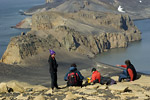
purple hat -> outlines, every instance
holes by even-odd
[[[55,51],[51,50],[50,48],[49,51],[51,55],[56,54]]]

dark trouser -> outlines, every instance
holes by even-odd
[[[125,71],[124,69],[122,74],[120,74],[119,79],[118,81],[121,82],[123,78],[124,79],[128,79],[129,77],[129,76],[126,70]]]
[[[49,73],[51,74],[51,88],[54,89],[54,87],[58,88],[57,81],[57,72],[53,72]]]
[[[99,83],[99,80],[97,79],[93,81],[93,84]]]

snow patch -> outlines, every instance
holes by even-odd
[[[142,0],[139,0],[139,3],[142,3]]]
[[[122,10],[124,9],[119,5],[118,10],[120,12],[124,13],[126,12]]]

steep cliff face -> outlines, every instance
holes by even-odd
[[[107,49],[121,47],[127,47],[128,43],[128,42],[133,41],[140,40],[141,36],[140,32],[135,26],[133,22],[128,15],[124,15],[108,13],[99,12],[79,11],[81,12],[65,14],[67,13],[46,12],[34,15],[33,15],[32,19],[32,23],[34,23],[32,26],[32,30],[58,30],[49,34],[51,34],[63,44],[68,50],[72,51],[78,51],[84,54],[97,54],[107,50]]]
[[[7,49],[2,57],[2,62],[9,64],[16,64],[21,63],[21,61],[28,57],[30,57],[37,54],[41,52],[43,52],[49,49],[49,47],[56,48],[60,47],[60,45],[58,41],[54,38],[52,37],[54,36],[49,35],[45,38],[41,38],[35,35],[29,34],[27,35],[19,36],[12,38],[7,48]]]
[[[140,32],[135,26],[131,19],[126,15],[119,15],[110,13],[96,12],[82,11],[75,13],[63,13],[55,12],[49,11],[51,12],[45,12],[33,15],[32,18],[32,25],[31,32],[28,32],[27,35],[20,36],[13,38],[8,46],[8,47],[2,58],[2,62],[11,64],[14,63],[21,63],[21,61],[28,57],[33,56],[39,53],[49,49],[59,48],[66,48],[68,51],[77,52],[81,54],[86,55],[90,57],[94,57],[96,54],[101,53],[108,50],[112,48],[126,47],[128,46],[128,42],[139,40],[141,39],[141,34]]]

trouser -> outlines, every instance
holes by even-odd
[[[126,70],[125,71],[124,69],[122,74],[120,74],[119,79],[118,81],[121,82],[123,78],[124,79],[128,79],[129,77],[129,76]]]
[[[53,72],[49,73],[51,74],[51,88],[54,89],[54,87],[58,88],[57,79],[57,72]]]
[[[98,79],[97,79],[93,81],[93,84],[100,83]]]

